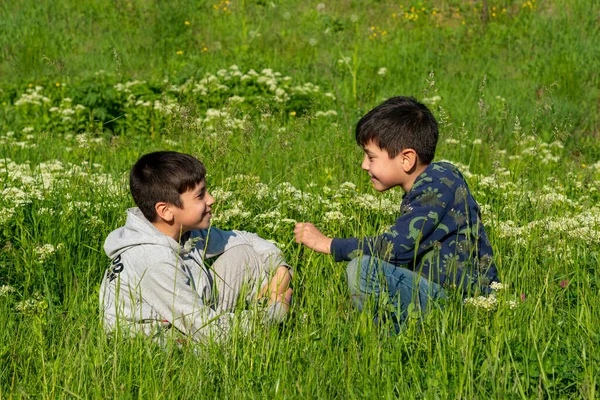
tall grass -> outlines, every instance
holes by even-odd
[[[0,183],[3,205],[0,217],[0,398],[267,398],[598,398],[600,220],[600,147],[598,143],[598,23],[595,3],[549,0],[526,3],[511,1],[462,2],[458,1],[323,3],[241,1],[221,2],[156,1],[62,2],[0,3]],[[101,248],[106,235],[124,222],[124,210],[132,205],[124,175],[143,152],[169,148],[194,154],[207,164],[209,189],[218,194],[214,225],[227,229],[248,229],[278,242],[296,269],[294,305],[289,320],[281,326],[235,333],[223,346],[159,345],[143,338],[115,339],[104,334],[98,314],[98,286],[108,261]],[[498,304],[494,312],[466,305],[453,293],[442,310],[436,310],[420,325],[411,319],[402,335],[392,336],[352,308],[344,282],[345,266],[293,244],[292,224],[282,219],[311,220],[333,236],[374,235],[393,222],[401,192],[375,193],[359,166],[361,151],[353,142],[352,128],[359,117],[384,98],[400,94],[427,99],[440,120],[441,136],[436,158],[458,162],[481,206],[502,279],[509,287],[497,294]],[[214,91],[205,96],[190,91],[172,91],[170,86],[197,83],[234,63],[242,73],[269,68],[290,76],[289,99],[279,104],[263,86],[228,83],[229,91]],[[17,105],[22,94],[38,85],[49,103]],[[135,102],[168,103],[170,98],[179,107],[171,114]],[[305,95],[291,89],[309,82],[321,87]],[[128,94],[114,86],[142,79]],[[209,122],[207,108],[229,113]],[[244,103],[231,103],[232,91],[244,97]],[[370,194],[378,200],[359,203]],[[317,116],[330,109],[338,115]],[[246,117],[239,127],[227,125]],[[40,251],[49,243],[54,250]]]

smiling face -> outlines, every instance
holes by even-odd
[[[417,176],[425,169],[425,165],[419,166],[417,162],[418,157],[413,149],[404,149],[395,157],[391,159],[386,149],[381,148],[371,140],[363,148],[365,153],[361,167],[367,171],[376,190],[382,192],[387,190],[396,186],[401,186],[405,192],[409,191]]]
[[[402,167],[402,159],[401,155],[391,158],[386,150],[379,148],[376,144],[371,141],[364,146],[363,149],[365,154],[361,166],[365,171],[367,171],[376,190],[383,192],[391,188],[402,184],[404,175]]]
[[[195,188],[185,192],[180,195],[182,204],[181,208],[171,205],[170,209],[174,217],[174,224],[184,233],[191,230],[198,229],[205,229],[209,227],[210,223],[212,206],[215,200],[206,189],[206,181],[202,180]]]

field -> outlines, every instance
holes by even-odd
[[[19,398],[572,398],[600,398],[600,31],[600,7],[595,0],[401,0],[306,2],[255,0],[170,1],[116,0],[59,0],[52,2],[25,0],[0,2],[0,316],[0,399]],[[208,169],[208,187],[216,199],[213,226],[252,231],[279,244],[296,271],[294,304],[289,319],[281,326],[234,333],[225,345],[160,345],[143,338],[111,339],[104,333],[99,315],[98,287],[109,261],[102,248],[105,235],[123,224],[127,207],[133,206],[127,182],[129,168],[142,153],[164,149],[188,152],[202,160]],[[450,160],[462,170],[480,207],[504,287],[491,298],[467,300],[455,293],[420,324],[410,318],[405,331],[394,337],[352,308],[345,282],[345,265],[296,245],[292,231],[295,221],[311,221],[332,237],[373,236],[393,223],[403,194],[400,189],[377,193],[360,167],[362,151],[354,142],[354,127],[361,116],[386,98],[408,94],[428,104],[440,122],[440,139],[435,160]]]

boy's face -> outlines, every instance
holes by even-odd
[[[175,207],[171,208],[174,215],[174,220],[176,224],[181,226],[182,233],[196,229],[205,229],[209,227],[210,223],[212,206],[215,200],[208,192],[206,188],[206,181],[204,180],[197,184],[195,188],[187,191],[181,194],[182,208]]]
[[[371,141],[364,146],[363,149],[365,154],[361,166],[364,170],[368,172],[375,189],[382,192],[396,186],[402,186],[407,179],[407,175],[403,167],[403,158],[400,154],[394,158],[390,158],[388,153],[385,149],[381,149],[378,145]]]

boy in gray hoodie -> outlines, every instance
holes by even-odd
[[[190,155],[174,152],[155,152],[142,156],[130,170],[130,189],[137,207],[128,210],[125,225],[110,233],[104,245],[105,253],[113,260],[103,278],[100,290],[100,302],[105,329],[109,332],[126,329],[130,333],[141,332],[153,337],[173,328],[196,341],[222,340],[233,326],[236,303],[241,300],[251,301],[266,297],[269,305],[260,311],[260,320],[265,323],[280,322],[286,317],[293,289],[289,288],[291,272],[278,248],[255,234],[241,231],[225,231],[210,227],[211,211],[214,199],[206,189],[206,169],[200,161]],[[243,311],[239,319],[242,329],[247,329],[253,315],[252,311]],[[204,263],[204,258],[219,256],[210,268]]]

